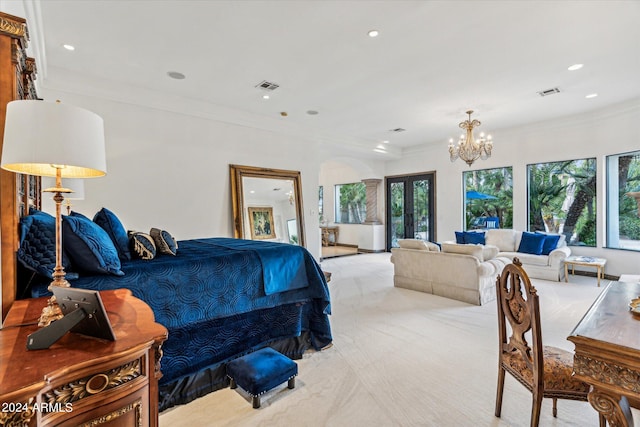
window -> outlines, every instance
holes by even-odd
[[[499,168],[464,172],[463,177],[465,192],[465,230],[492,228],[513,228],[513,210],[512,167]]]
[[[607,247],[612,248],[640,251],[640,151],[630,153],[608,156],[606,159],[607,175]]]
[[[528,227],[530,231],[544,231],[564,234],[569,245],[596,246],[596,162],[595,158],[547,163],[527,165],[529,208],[529,222]]]
[[[337,185],[335,185],[335,198],[336,204],[335,223],[344,223],[361,224],[366,218],[366,187],[363,182]]]

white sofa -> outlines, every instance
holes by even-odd
[[[436,244],[413,239],[404,239],[399,241],[400,248],[391,248],[392,255],[391,261],[394,265],[394,286],[428,293],[477,305],[481,305],[496,299],[496,278],[511,260],[501,257],[497,257],[498,247],[475,245],[462,245],[442,243],[442,252]]]
[[[519,252],[518,250],[522,236],[522,231],[507,229],[490,229],[485,232],[485,244],[495,246],[499,249],[498,257],[505,257],[512,261],[515,256],[522,262],[522,265],[529,277],[547,280],[558,281],[564,279],[564,260],[571,255],[571,250],[566,244],[565,236],[561,235],[556,249],[552,250],[548,255],[537,255]]]

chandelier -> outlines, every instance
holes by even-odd
[[[479,158],[485,160],[490,157],[493,145],[492,138],[489,134],[485,137],[484,133],[480,133],[478,141],[473,137],[473,129],[482,123],[475,119],[471,121],[471,116],[473,109],[465,112],[469,116],[468,120],[459,123],[459,127],[466,130],[466,134],[461,135],[457,145],[455,145],[453,139],[450,139],[448,147],[450,156],[451,163],[460,158],[470,166]]]

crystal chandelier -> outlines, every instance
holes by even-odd
[[[476,140],[473,135],[473,129],[482,123],[475,119],[471,121],[471,116],[473,109],[465,112],[469,116],[468,120],[459,123],[459,127],[466,130],[466,134],[461,135],[457,145],[454,145],[454,140],[450,138],[448,147],[450,156],[451,163],[460,158],[470,166],[479,158],[485,160],[490,157],[493,145],[492,138],[489,134],[485,137],[484,133],[480,133],[479,139]]]

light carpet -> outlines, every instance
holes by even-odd
[[[322,269],[332,273],[331,281],[333,346],[327,350],[309,353],[301,360],[295,390],[280,386],[263,396],[261,409],[253,409],[247,396],[239,390],[223,389],[184,405],[164,411],[160,417],[160,427],[242,426],[529,426],[532,394],[507,374],[501,419],[494,416],[498,344],[496,303],[479,307],[432,295],[393,287],[393,267],[387,253],[328,259],[322,262]],[[540,295],[544,344],[573,350],[573,344],[565,339],[609,281],[603,281],[601,288],[596,287],[596,278],[571,275],[569,283],[532,280]],[[540,426],[598,426],[598,416],[588,403],[562,400],[558,401],[558,417],[553,419],[551,400],[544,399]]]

